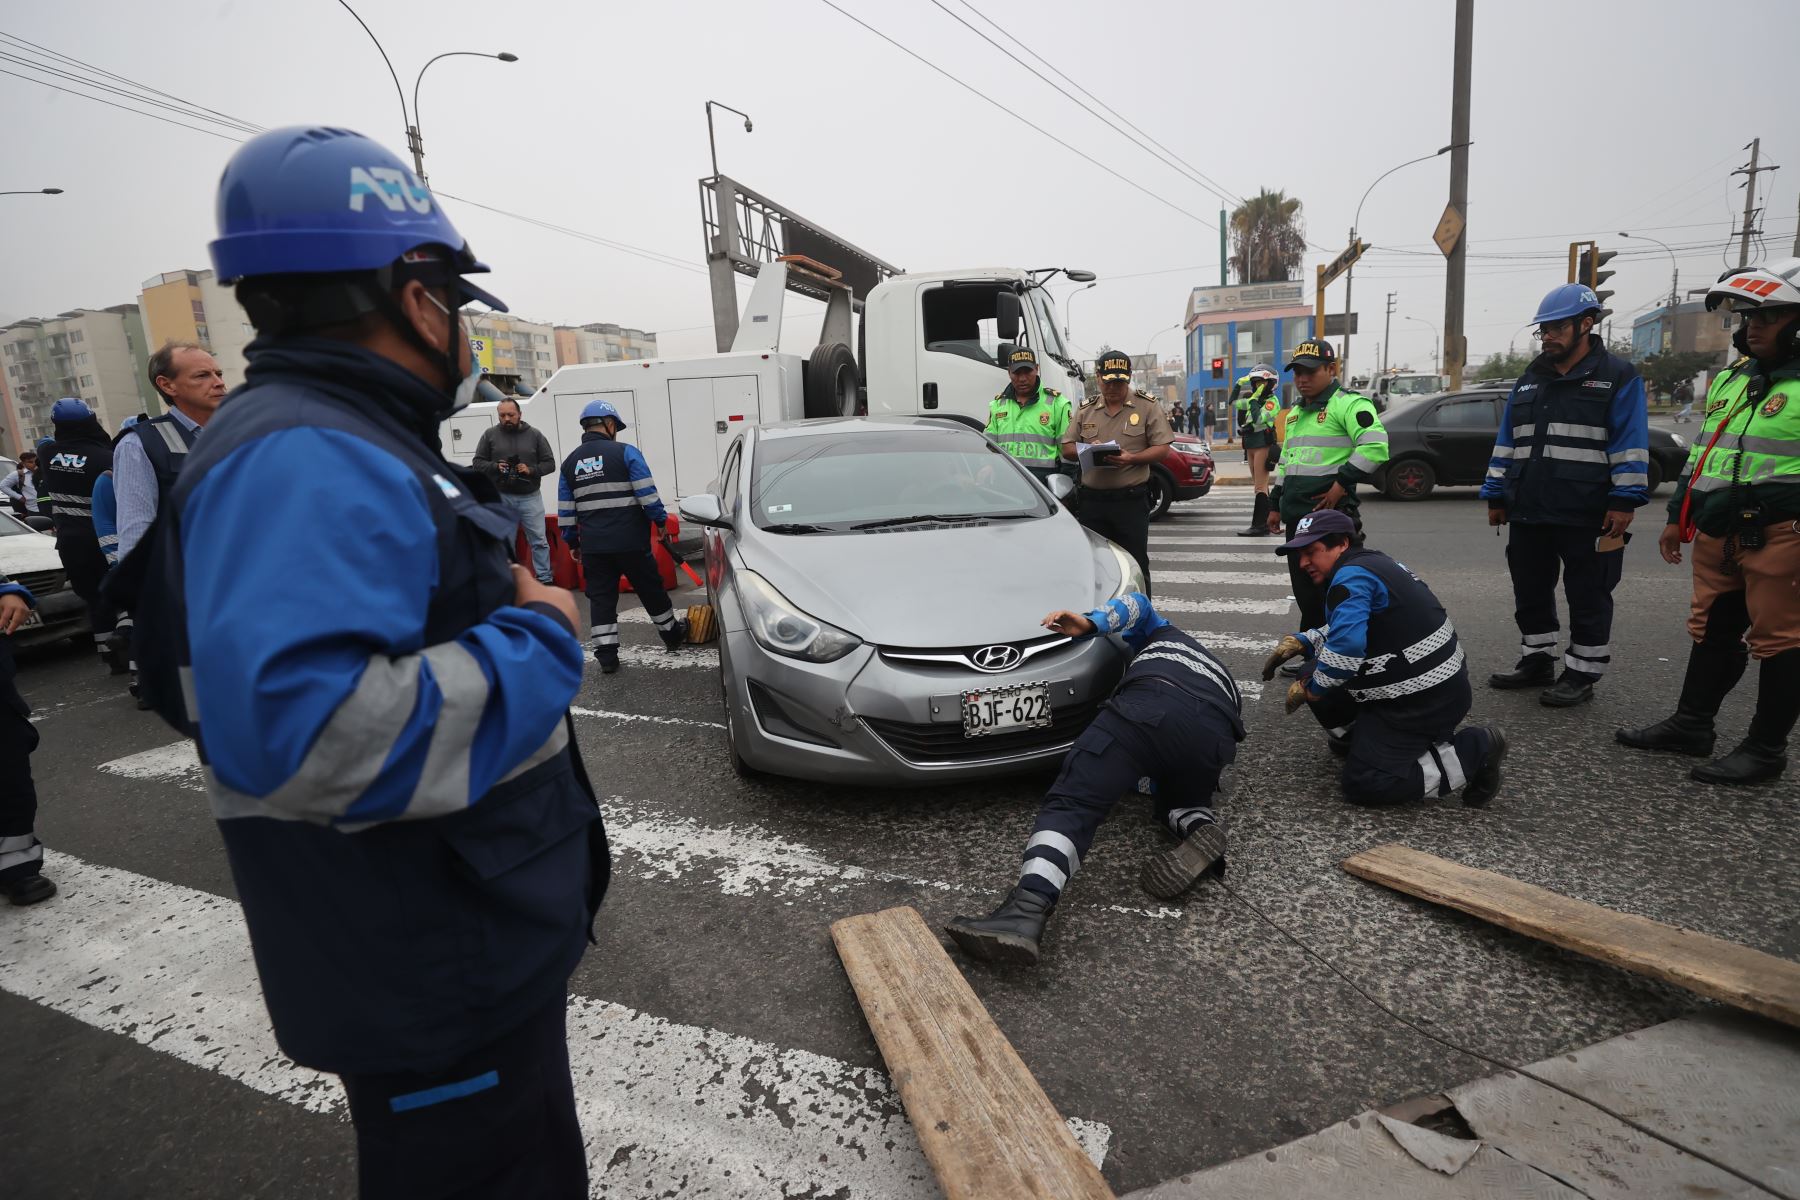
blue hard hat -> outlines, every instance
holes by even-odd
[[[374,271],[426,246],[441,246],[450,252],[457,275],[488,272],[412,170],[378,142],[349,130],[319,126],[293,126],[269,131],[247,141],[229,160],[221,177],[215,204],[219,236],[208,247],[220,283],[267,275]],[[463,280],[462,292],[498,311],[507,311],[504,302]]]
[[[85,402],[75,397],[66,397],[56,401],[52,408],[51,417],[53,423],[72,422],[86,420],[93,417],[93,412]]]
[[[1567,283],[1551,290],[1540,304],[1532,323],[1541,324],[1576,317],[1591,311],[1599,312],[1603,308],[1594,290],[1583,283]]]
[[[611,418],[617,421],[620,431],[628,428],[615,406],[609,402],[601,400],[594,400],[585,405],[580,416],[580,422],[584,427],[592,422],[607,418]]]
[[[42,437],[35,444],[35,449],[41,453],[54,444],[55,439],[52,437]]]
[[[121,423],[120,432],[123,432],[132,428],[142,419],[141,415],[134,415],[127,418]]]

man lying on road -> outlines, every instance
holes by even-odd
[[[946,929],[965,953],[981,960],[1035,964],[1046,920],[1089,849],[1098,826],[1121,795],[1137,790],[1142,779],[1153,785],[1158,821],[1181,842],[1146,862],[1140,882],[1159,899],[1178,896],[1209,872],[1223,873],[1225,841],[1212,807],[1220,776],[1244,736],[1239,692],[1229,670],[1195,640],[1156,613],[1145,596],[1132,592],[1084,615],[1059,610],[1043,618],[1044,627],[1078,638],[1118,633],[1135,654],[1118,685],[1090,726],[1075,741],[1045,799],[1025,851],[1019,882],[986,918],[957,916]]]

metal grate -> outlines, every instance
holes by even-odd
[[[11,581],[22,585],[36,597],[40,598],[62,590],[66,583],[66,573],[60,569],[46,571],[26,572],[10,577]]]

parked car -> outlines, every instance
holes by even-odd
[[[1482,388],[1397,405],[1382,417],[1389,434],[1390,461],[1376,473],[1375,488],[1392,500],[1417,500],[1427,497],[1436,486],[1474,486],[1484,481],[1508,391]],[[1664,482],[1679,477],[1688,452],[1688,442],[1680,436],[1654,427],[1650,429],[1648,476],[1652,493]]]
[[[704,527],[707,597],[718,608],[721,683],[731,764],[742,773],[767,772],[834,783],[916,785],[975,778],[1054,764],[1091,719],[1121,673],[1127,652],[1111,638],[1074,641],[1041,628],[1040,619],[1054,609],[1091,607],[1144,586],[1135,562],[1116,545],[1083,529],[1059,501],[1073,482],[1056,476],[1048,490],[980,433],[955,422],[920,417],[830,419],[772,424],[745,429],[728,449],[712,491],[683,498],[677,507],[687,524]]]
[[[1148,499],[1151,521],[1159,520],[1167,512],[1173,502],[1195,499],[1207,495],[1213,486],[1215,465],[1210,448],[1202,441],[1190,435],[1178,435],[1172,444],[1170,453],[1161,461],[1152,465]]]
[[[12,637],[15,648],[49,643],[89,633],[91,629],[87,607],[70,586],[53,538],[8,514],[0,512],[0,570],[12,581],[27,587],[38,604]]]

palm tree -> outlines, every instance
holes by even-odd
[[[1303,262],[1306,246],[1301,200],[1264,188],[1234,211],[1228,221],[1234,246],[1229,263],[1242,283],[1287,281]]]

